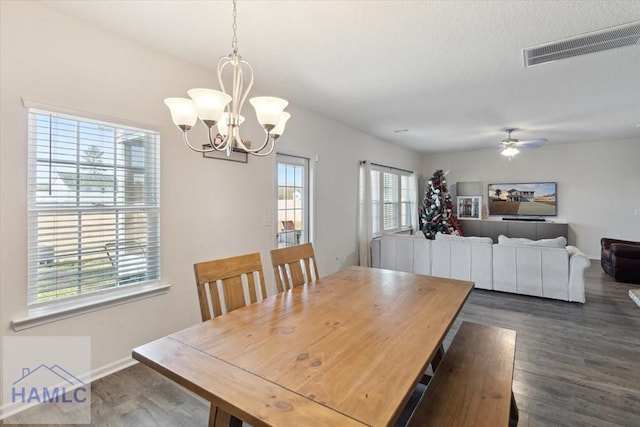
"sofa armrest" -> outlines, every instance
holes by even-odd
[[[616,242],[611,244],[611,253],[617,257],[620,257],[636,259],[640,259],[640,245],[633,245],[624,243],[620,243]]]
[[[601,247],[602,249],[606,249],[610,248],[611,245],[617,243],[635,246],[640,247],[640,242],[631,241],[618,239],[608,238],[601,238]]]
[[[590,266],[590,259],[577,248],[573,246],[567,246],[567,250],[569,254],[569,301],[584,303],[585,301],[585,290],[584,274],[586,269]]]
[[[607,238],[601,238],[601,250],[604,250],[609,249],[613,239]]]

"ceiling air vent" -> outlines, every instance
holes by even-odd
[[[525,67],[551,62],[572,57],[636,44],[640,44],[640,21],[618,26],[595,32],[589,33],[575,37],[530,48],[524,49],[524,57]]]

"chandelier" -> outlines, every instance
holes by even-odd
[[[290,114],[284,111],[289,102],[281,98],[262,96],[249,99],[256,112],[257,119],[265,132],[265,140],[259,147],[251,148],[249,141],[243,141],[240,136],[240,126],[244,120],[241,111],[248,94],[253,85],[254,76],[253,67],[238,54],[237,41],[237,0],[233,0],[233,26],[232,53],[219,59],[217,67],[217,76],[221,91],[202,88],[195,88],[188,91],[189,98],[168,98],[163,101],[170,110],[173,122],[183,133],[183,140],[191,150],[202,153],[222,150],[229,157],[234,149],[239,149],[253,155],[264,156],[271,154],[275,146],[275,142],[282,134]],[[208,144],[201,149],[193,146],[188,139],[188,132],[195,125],[198,118],[208,129]],[[224,70],[229,70],[231,77],[227,78],[231,83],[229,93],[223,81]],[[245,76],[249,79],[245,88]],[[217,126],[217,133],[213,128]]]

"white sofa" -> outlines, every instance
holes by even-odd
[[[590,264],[589,259],[576,248],[571,246],[566,246],[566,240],[562,237],[537,241],[525,239],[511,239],[501,236],[495,245],[489,237],[461,237],[437,234],[436,240],[428,240],[420,233],[414,236],[402,235],[386,235],[372,240],[372,267],[397,270],[429,275],[473,281],[478,288],[584,303],[585,299],[584,286],[584,271]]]

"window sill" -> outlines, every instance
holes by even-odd
[[[78,316],[87,313],[159,295],[167,293],[172,285],[166,284],[160,284],[159,282],[149,284],[142,286],[129,289],[123,289],[102,295],[90,297],[82,300],[52,305],[49,306],[30,309],[26,318],[19,319],[11,321],[11,326],[14,331],[20,331],[60,320]]]
[[[411,235],[415,234],[420,230],[415,230],[411,228],[404,228],[402,229],[386,230],[381,233],[377,233],[372,236],[373,237],[380,237],[384,235],[395,235],[402,234]]]

